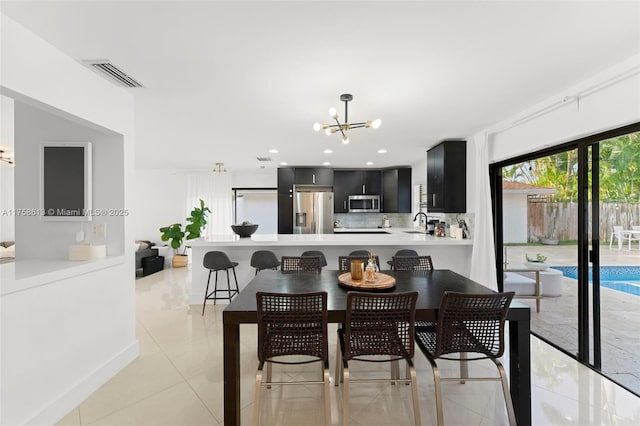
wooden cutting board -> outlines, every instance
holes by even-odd
[[[367,291],[376,290],[386,290],[395,287],[396,283],[395,278],[383,273],[377,272],[375,281],[369,282],[364,280],[352,280],[350,272],[346,272],[338,276],[339,285],[346,288],[351,289]]]

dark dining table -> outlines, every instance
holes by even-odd
[[[324,270],[319,274],[290,274],[268,270],[257,274],[223,311],[224,389],[224,425],[240,425],[240,324],[257,324],[256,292],[260,291],[290,293],[324,291],[328,292],[328,319],[330,323],[343,323],[345,319],[346,301],[348,289],[338,284],[338,276],[342,273],[334,270]],[[530,329],[530,307],[519,302],[512,301],[507,318],[509,322],[509,355],[510,389],[517,422],[521,426],[529,426],[531,422]],[[393,276],[396,281],[395,287],[386,291],[418,291],[419,295],[416,307],[416,321],[436,320],[442,296],[445,291],[481,294],[496,292],[451,270],[434,270],[428,272],[414,273],[406,271],[384,271],[384,273]]]

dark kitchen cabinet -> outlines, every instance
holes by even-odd
[[[380,195],[382,191],[382,172],[379,170],[361,170],[362,176],[362,195]]]
[[[278,234],[293,234],[293,195],[288,195],[278,194]]]
[[[350,178],[353,171],[338,170],[334,170],[334,182],[333,186],[334,198],[334,213],[348,213],[347,198],[351,189],[352,180]]]
[[[277,173],[277,182],[278,194],[292,194],[293,190],[294,178],[294,168],[278,168]]]
[[[334,213],[348,213],[347,200],[349,195],[380,195],[382,186],[381,181],[381,170],[335,170],[333,177],[334,207]]]
[[[278,234],[293,234],[293,192],[294,172],[294,168],[279,168],[277,175],[278,201]]]
[[[330,168],[295,168],[294,175],[294,184],[299,185],[319,185],[332,186],[334,179],[334,171]]]
[[[278,234],[293,234],[293,205],[294,185],[310,185],[333,186],[333,169],[320,167],[316,168],[308,167],[288,167],[284,168],[278,168],[277,180],[278,196]]]
[[[466,212],[466,140],[446,140],[427,151],[427,208],[428,212],[461,213]]]
[[[382,196],[382,212],[387,213],[411,213],[412,209],[411,202],[411,195],[412,191],[411,182],[411,168],[400,168],[386,169],[382,171],[382,183],[383,187]]]

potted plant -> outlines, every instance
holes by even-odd
[[[211,213],[210,209],[204,205],[204,201],[200,198],[200,207],[194,207],[187,219],[188,224],[186,225],[185,230],[188,233],[186,237],[187,240],[195,239],[201,237],[201,232],[207,224],[207,213]]]
[[[546,269],[550,266],[549,265],[545,263],[547,259],[547,257],[539,253],[537,253],[535,258],[532,258],[527,255],[529,254],[525,254],[526,261],[526,266],[531,269],[535,269],[542,270]]]
[[[180,223],[177,223],[160,228],[161,236],[161,241],[170,241],[170,245],[174,251],[174,255],[172,261],[172,267],[182,267],[186,266],[188,262],[188,258],[186,254],[186,247],[183,248],[183,252],[181,254],[179,251],[182,245],[185,234]]]

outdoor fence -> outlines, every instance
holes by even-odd
[[[578,205],[574,202],[550,203],[528,202],[528,242],[538,242],[541,238],[556,239],[560,241],[577,240],[578,226]],[[599,240],[604,241],[609,241],[614,226],[618,225],[630,230],[632,225],[640,225],[640,204],[624,203],[601,203],[599,209]],[[591,217],[588,229],[591,230]],[[591,203],[589,203],[589,212],[591,209]]]

